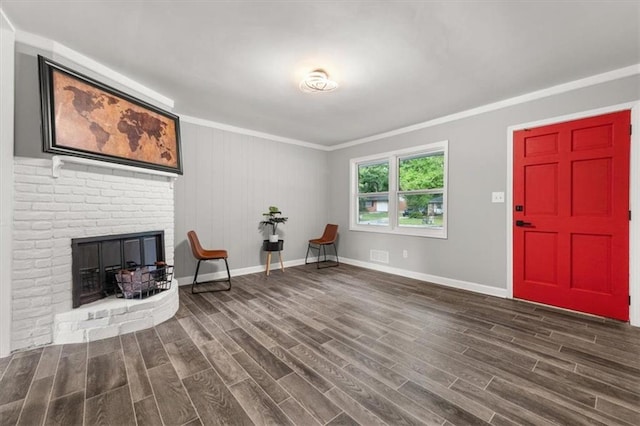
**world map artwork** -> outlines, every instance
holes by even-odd
[[[57,146],[79,149],[85,151],[175,168],[179,166],[176,135],[176,125],[174,120],[109,93],[56,70],[53,74],[53,86],[56,141]]]

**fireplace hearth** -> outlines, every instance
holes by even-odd
[[[117,277],[123,277],[121,271],[135,271],[141,268],[149,268],[154,271],[153,277],[164,276],[171,272],[164,263],[165,258],[164,245],[164,231],[154,231],[124,234],[72,239],[72,303],[73,309],[114,294],[124,297],[118,286]],[[150,295],[154,292],[166,289],[166,283],[170,284],[171,278],[164,283],[151,289],[147,281],[144,295]],[[138,292],[139,297],[143,298],[143,292]],[[130,298],[130,293],[125,295]],[[148,280],[149,274],[145,274]]]

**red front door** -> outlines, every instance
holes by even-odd
[[[514,132],[514,203],[513,207],[514,297],[627,321],[629,317],[629,193],[630,110],[537,128]]]

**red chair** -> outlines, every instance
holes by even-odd
[[[323,263],[328,262],[326,252],[326,246],[333,245],[336,259],[335,264],[326,266],[327,267],[332,267],[339,266],[339,260],[337,250],[335,243],[338,235],[338,225],[334,224],[327,224],[324,231],[323,235],[319,238],[309,240],[308,249],[305,258],[305,264],[310,264],[307,262],[309,251],[312,250],[318,250],[318,255],[316,263],[317,265],[317,269],[320,269],[320,252],[322,248],[324,255]]]
[[[205,290],[208,292],[227,291],[231,289],[231,278],[227,260],[228,254],[226,250],[219,249],[217,250],[210,250],[204,249],[200,243],[195,231],[192,230],[187,233],[193,255],[198,261],[192,285],[191,292],[194,293],[194,287],[199,284],[204,284],[218,282],[228,282],[229,284],[228,288],[219,289]],[[203,261],[207,261],[209,260],[224,260],[228,278],[225,280],[212,280],[198,283],[197,280],[200,264]]]

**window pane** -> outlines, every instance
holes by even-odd
[[[389,222],[388,215],[388,208],[389,204],[388,196],[372,196],[366,197],[358,197],[358,224],[382,225],[387,226]]]
[[[443,224],[443,193],[436,193],[434,194],[406,194],[398,196],[398,222],[400,226],[430,228],[442,228]]]
[[[399,190],[404,191],[444,188],[444,153],[440,152],[432,155],[400,159],[399,164]]]
[[[387,192],[389,188],[389,166],[387,161],[383,163],[362,165],[358,165],[358,193]]]

